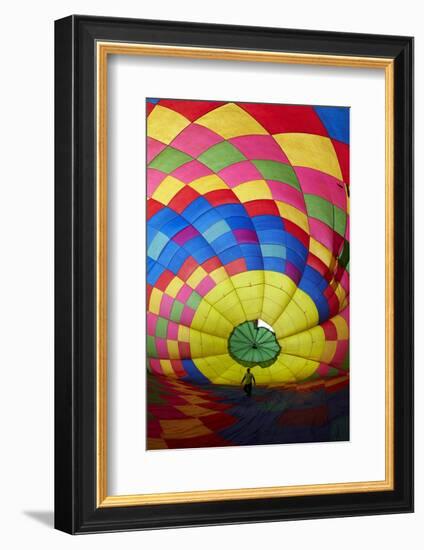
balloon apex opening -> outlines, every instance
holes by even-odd
[[[271,326],[261,320],[256,320],[252,321],[245,321],[233,329],[228,340],[228,352],[233,359],[246,368],[258,366],[262,368],[266,368],[272,365],[277,359],[281,351],[281,347],[276,338],[275,333]]]

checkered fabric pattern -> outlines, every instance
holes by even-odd
[[[278,358],[269,368],[253,368],[258,386],[271,387],[311,380],[328,380],[348,374],[349,248],[349,108],[186,100],[148,99],[147,104],[147,184],[148,188],[147,227],[148,371],[155,375],[192,384],[239,385],[245,369],[228,354],[228,338],[235,327],[247,320],[262,320],[272,327],[281,348]]]
[[[147,446],[149,450],[175,448],[224,447],[226,446],[346,440],[349,436],[349,388],[347,375],[307,383],[268,388],[257,387],[251,397],[244,396],[240,389],[230,385],[207,384],[201,386],[163,376],[148,374],[148,391]]]

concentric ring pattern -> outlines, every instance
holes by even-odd
[[[148,99],[147,104],[147,184],[148,188],[147,229],[148,368],[151,373],[196,384],[239,385],[245,368],[229,354],[228,341],[235,328],[245,322],[261,320],[271,326],[281,349],[276,360],[267,368],[255,367],[253,371],[258,385],[275,386],[346,375],[348,370],[349,238],[348,204],[349,174],[349,108],[182,100]]]

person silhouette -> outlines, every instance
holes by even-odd
[[[242,386],[244,384],[243,388],[247,396],[250,397],[252,392],[252,384],[254,383],[256,387],[256,381],[254,376],[251,372],[251,368],[247,368],[247,370],[241,382]]]

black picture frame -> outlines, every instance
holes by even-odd
[[[409,37],[234,26],[82,16],[73,15],[55,22],[55,442],[55,528],[72,534],[137,529],[226,524],[409,512],[413,511],[413,39]],[[96,502],[96,205],[96,158],[95,45],[98,40],[287,52],[366,57],[386,57],[394,60],[394,277],[395,284],[394,299],[395,326],[394,353],[394,490],[369,492],[201,502],[98,508]]]

